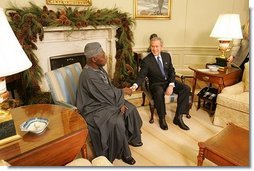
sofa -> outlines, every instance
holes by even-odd
[[[214,117],[213,124],[219,126],[224,127],[229,123],[231,122],[241,127],[249,130],[249,123],[250,119],[249,112],[249,62],[248,62],[244,64],[245,68],[243,72],[242,79],[240,82],[231,86],[225,87],[220,94],[218,94],[216,102],[217,104]]]
[[[146,77],[144,82],[143,82],[141,86],[142,94],[142,106],[144,106],[145,102],[145,100],[146,96],[149,102],[150,114],[151,114],[150,118],[149,123],[154,123],[154,109],[155,111],[154,101],[152,97],[152,95],[149,88],[149,79]],[[177,99],[178,95],[174,93],[170,94],[172,95],[165,95],[164,99],[166,104],[168,103],[177,102]],[[182,74],[176,72],[175,75],[175,76],[178,80],[179,78],[181,82],[184,83],[186,77],[187,78],[193,78],[193,76],[186,76]],[[144,52],[140,54],[140,58],[141,60],[145,58],[149,53],[150,52]],[[170,55],[172,59],[172,55],[170,51],[164,51],[170,54]],[[186,114],[187,119],[192,117],[188,114]],[[191,105],[191,93],[190,95],[190,107]],[[139,67],[138,65],[138,69],[139,71]]]

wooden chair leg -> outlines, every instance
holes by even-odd
[[[198,103],[197,110],[200,109],[201,103],[201,99],[202,98],[198,97]]]
[[[192,97],[192,93],[190,91],[189,100],[189,110],[191,110],[193,104]],[[191,115],[190,114],[186,114],[186,118],[190,119],[191,117]]]
[[[154,106],[150,104],[152,103],[149,102],[149,106],[151,115],[149,122],[149,123],[153,124],[151,123],[154,123]]]
[[[188,113],[187,115],[186,113],[186,118],[190,119],[191,117],[192,116]],[[192,106],[192,102],[189,102],[189,108],[190,110]]]
[[[142,92],[142,102],[141,106],[144,106],[145,102],[145,100],[146,96],[144,92]]]

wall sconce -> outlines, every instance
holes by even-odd
[[[225,56],[225,52],[230,50],[229,46],[231,41],[234,39],[241,39],[243,38],[242,33],[240,19],[239,14],[220,14],[216,22],[210,35],[210,37],[213,37],[218,39],[219,43],[219,48],[218,48],[221,52],[220,61],[226,61]],[[225,63],[224,64],[226,67]]]
[[[21,72],[31,67],[32,65],[26,54],[21,46],[8,22],[3,9],[1,7],[0,10],[0,64],[0,117],[0,145],[7,142],[17,139],[13,137],[19,137],[16,133],[14,122],[11,115],[10,116],[9,110],[5,110],[1,107],[2,102],[9,98],[8,94],[9,95],[6,88],[6,84],[5,77],[11,75]]]

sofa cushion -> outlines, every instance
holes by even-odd
[[[249,113],[249,92],[242,92],[244,93],[233,95],[235,94],[228,94],[220,93],[217,98],[217,104],[219,104],[226,107],[240,111],[247,113]]]
[[[68,166],[113,166],[113,164],[104,156],[99,156],[95,158],[92,161],[91,163],[88,159],[81,158],[78,158],[67,164],[65,165]]]
[[[83,158],[80,158],[76,159],[65,165],[66,166],[92,166],[91,162],[88,160]]]
[[[92,160],[92,165],[95,166],[113,166],[113,164],[104,156],[99,156],[95,158]]]
[[[244,84],[241,80],[240,82],[231,86],[228,86],[224,88],[221,92],[221,93],[226,94],[230,94],[228,95],[232,94],[237,95],[235,94],[240,94],[244,92]]]
[[[249,62],[247,62],[246,64],[245,62],[243,75],[242,79],[244,83],[244,91],[249,91]]]

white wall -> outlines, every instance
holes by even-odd
[[[177,68],[181,68],[191,63],[194,63],[198,61],[205,61],[209,59],[209,56],[215,56],[220,53],[216,50],[217,42],[215,39],[209,37],[211,31],[216,21],[219,14],[226,13],[236,13],[240,14],[241,22],[243,24],[245,23],[249,15],[249,0],[171,0],[171,19],[154,19],[148,20],[136,19],[136,25],[133,29],[135,46],[134,47],[134,51],[141,51],[146,49],[148,45],[149,34],[156,33],[163,38],[165,49],[173,52],[175,64]],[[134,0],[92,0],[92,6],[98,8],[112,8],[116,7],[125,12],[129,12],[133,17],[134,9]],[[12,0],[13,3],[19,6],[27,6],[30,1],[42,6],[46,4],[46,0]],[[0,0],[0,7],[5,8],[9,6],[9,0]],[[55,9],[62,6],[54,5],[47,5],[51,9]],[[84,7],[78,7],[82,9]]]

